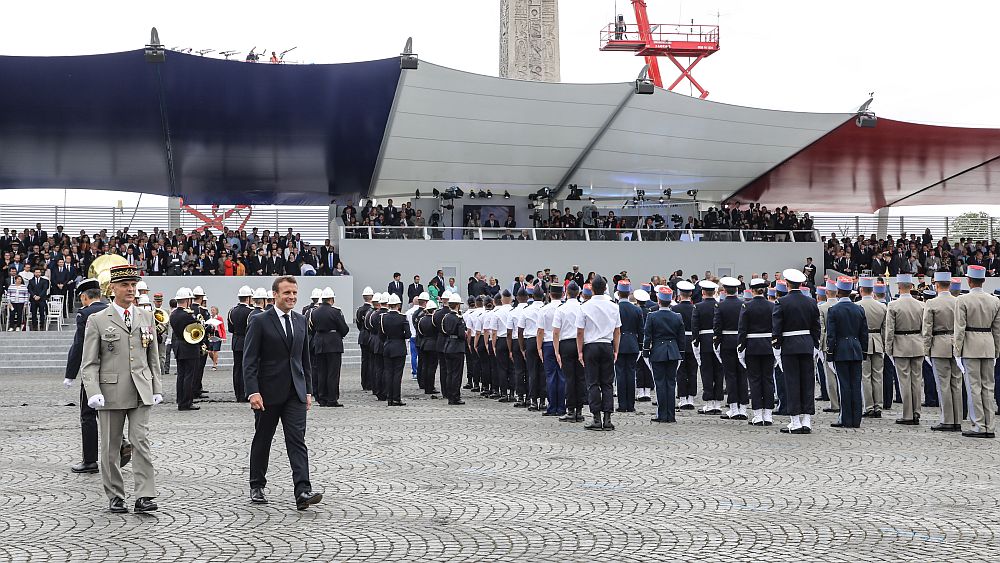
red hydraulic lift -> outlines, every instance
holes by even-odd
[[[662,88],[663,84],[657,57],[668,57],[682,73],[667,89],[672,91],[686,77],[700,93],[700,98],[705,99],[710,94],[693,78],[692,71],[699,62],[719,50],[719,25],[714,25],[650,24],[645,0],[632,0],[637,24],[626,24],[620,15],[618,21],[610,23],[601,33],[601,51],[633,52],[638,56],[643,56],[649,66],[648,75],[655,85]],[[686,67],[677,58],[684,58],[690,61]]]

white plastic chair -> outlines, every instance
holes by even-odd
[[[55,322],[57,331],[61,331],[62,327],[62,318],[63,296],[60,295],[50,296],[48,303],[48,308],[45,320],[45,331],[49,330],[50,324]]]

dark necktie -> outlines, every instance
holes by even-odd
[[[290,349],[292,345],[292,328],[290,322],[289,314],[285,313],[283,316],[285,331],[286,343]]]
[[[124,310],[124,321],[127,331],[130,332],[132,331],[132,325],[131,316],[128,310]]]

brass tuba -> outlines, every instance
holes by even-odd
[[[115,266],[124,265],[128,264],[128,260],[122,256],[114,254],[105,254],[96,258],[91,264],[88,270],[88,277],[97,279],[100,285],[101,294],[106,297],[111,297],[110,280],[110,269]]]
[[[160,324],[163,324],[167,322],[167,314],[162,308],[158,308],[153,311],[153,315],[156,322]]]
[[[200,322],[187,324],[183,330],[183,339],[189,344],[197,344],[201,343],[205,336],[205,328]]]

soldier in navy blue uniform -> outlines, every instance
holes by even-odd
[[[700,368],[703,387],[703,399],[706,403],[698,413],[711,415],[722,413],[721,406],[724,398],[723,391],[723,375],[721,363],[715,354],[713,340],[714,335],[713,324],[715,310],[718,304],[714,295],[718,285],[708,279],[699,282],[703,295],[701,301],[695,305],[695,310],[692,316],[692,336],[694,356]]]
[[[435,386],[435,375],[439,361],[437,346],[439,330],[434,325],[434,316],[438,308],[436,303],[432,300],[428,300],[423,313],[414,323],[417,334],[417,345],[420,352],[420,362],[418,362],[418,371],[420,379],[420,386],[425,395],[439,393]]]
[[[650,402],[652,399],[650,394],[654,386],[650,363],[646,360],[639,360],[636,365],[636,402]],[[642,322],[644,327],[649,313],[659,309],[656,300],[651,298],[650,293],[652,291],[651,284],[643,284],[641,289],[635,290],[633,294],[636,303],[642,314]]]
[[[628,300],[631,290],[631,285],[629,279],[622,279],[617,283],[618,306],[621,319],[621,333],[618,356],[615,362],[615,370],[617,382],[618,407],[616,412],[635,412],[636,374],[636,365],[638,361],[640,352],[640,343],[643,337],[643,316],[640,308]]]
[[[681,280],[676,283],[676,298],[680,301],[672,307],[673,311],[681,315],[685,328],[685,345],[682,351],[682,360],[678,367],[677,382],[678,405],[681,410],[691,410],[695,408],[694,403],[697,392],[698,364],[695,358],[692,344],[695,339],[692,333],[692,318],[695,308],[692,300],[692,293],[696,287],[690,281]]]
[[[244,286],[239,289],[238,296],[239,303],[228,312],[227,319],[227,328],[231,336],[231,345],[233,353],[233,381],[234,391],[237,402],[248,402],[244,387],[242,364],[245,339],[249,321],[250,313],[254,310],[248,305],[253,293],[249,286]]]
[[[681,315],[671,310],[672,291],[666,286],[658,286],[656,290],[659,309],[648,314],[644,325],[643,356],[650,362],[657,398],[657,414],[651,421],[662,423],[676,423],[675,400],[677,367],[683,356],[681,350],[686,348],[685,326]]]
[[[449,298],[446,312],[441,320],[441,360],[442,368],[441,387],[442,395],[447,398],[449,405],[463,405],[461,398],[462,365],[466,347],[465,343],[467,328],[463,319],[459,312],[462,302],[460,295],[452,294]]]
[[[739,318],[738,337],[738,357],[747,372],[751,407],[753,411],[753,416],[749,423],[756,426],[769,426],[773,424],[772,412],[774,408],[774,358],[770,343],[774,304],[766,299],[764,294],[768,287],[767,281],[759,278],[751,279],[750,286],[753,297],[743,305]]]
[[[362,294],[364,302],[356,311],[354,318],[356,326],[358,330],[358,343],[361,349],[362,354],[361,363],[361,381],[362,389],[367,391],[372,389],[371,376],[373,360],[370,347],[370,336],[365,324],[365,319],[367,315],[373,307],[371,303],[374,293],[371,287],[365,287]]]
[[[385,378],[384,336],[378,328],[381,317],[388,312],[387,302],[389,297],[388,293],[376,294],[373,303],[377,306],[367,315],[366,325],[369,331],[371,347],[373,356],[373,393],[378,401],[388,401]]]
[[[65,387],[70,387],[77,378],[81,367],[84,336],[88,318],[92,314],[106,309],[108,305],[101,301],[100,285],[97,279],[82,280],[77,286],[76,292],[84,306],[78,311],[76,319],[77,326],[73,341],[68,355],[64,381]],[[88,405],[88,393],[81,383],[80,417],[82,434],[83,461],[70,467],[73,473],[98,473],[98,432],[97,411]],[[123,436],[120,466],[123,467],[128,464],[132,454],[132,446],[128,443],[127,438]]]
[[[729,410],[721,415],[722,419],[739,420],[748,420],[746,409],[750,401],[746,373],[740,364],[737,351],[740,314],[744,303],[739,296],[740,281],[732,277],[724,277],[720,281],[724,289],[724,297],[715,310],[713,321],[713,342],[719,353],[725,379],[725,386]]]
[[[387,303],[389,308],[387,312],[380,316],[377,326],[382,338],[382,354],[384,359],[383,382],[383,392],[387,399],[388,406],[406,406],[401,400],[401,384],[409,340],[411,336],[408,321],[401,312],[401,301],[396,293],[389,293]]]
[[[852,302],[849,297],[853,286],[853,280],[846,276],[840,276],[836,283],[839,301],[828,310],[827,317],[826,343],[827,359],[835,364],[835,371],[839,386],[841,406],[839,422],[831,423],[832,427],[859,428],[861,423],[863,410],[862,384],[862,364],[868,343],[868,327],[864,311],[860,306]]]
[[[783,370],[788,402],[787,412],[791,419],[790,425],[781,429],[782,433],[805,434],[811,433],[811,416],[815,414],[815,370],[814,359],[818,352],[820,332],[819,312],[815,301],[802,295],[798,288],[805,282],[805,274],[796,269],[787,269],[782,274],[789,286],[789,294],[779,298],[774,308],[772,319],[772,344],[776,358]]]
[[[199,410],[198,406],[194,405],[196,378],[203,353],[202,342],[190,343],[184,339],[184,328],[199,321],[190,307],[193,296],[190,289],[183,287],[178,289],[174,299],[179,303],[170,316],[170,322],[174,340],[177,367],[176,390],[178,410],[182,411]]]
[[[320,294],[321,302],[310,310],[307,319],[310,335],[309,343],[312,349],[314,359],[313,372],[319,374],[316,378],[319,387],[315,388],[317,403],[322,407],[343,407],[339,402],[342,356],[344,351],[343,340],[349,332],[349,328],[341,310],[334,305],[335,294],[331,288],[325,287]]]
[[[774,379],[775,391],[778,399],[777,408],[773,413],[784,416],[788,415],[787,408],[788,403],[784,380],[784,374],[779,362],[775,361],[774,374]],[[778,280],[768,291],[768,300],[772,302],[772,306],[780,298],[788,294],[787,283],[782,280]]]

